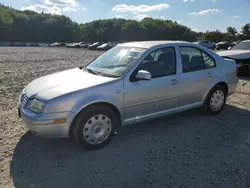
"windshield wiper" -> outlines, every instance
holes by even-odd
[[[101,76],[104,76],[98,72],[91,69],[86,68],[85,70],[90,73]]]
[[[89,72],[90,73],[104,77],[108,77],[115,78],[120,77],[118,76],[112,75],[104,73],[101,73],[92,69],[86,68],[85,67],[85,71]]]

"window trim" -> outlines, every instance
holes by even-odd
[[[177,53],[175,46],[165,46],[167,47],[162,47],[154,50],[146,55],[146,56],[139,64],[135,69],[131,75],[130,76],[130,81],[133,82],[137,81],[135,77],[136,73],[140,70],[138,69],[141,64],[150,54],[155,53],[154,55],[155,57],[156,52],[159,50],[167,48],[172,48],[173,50],[173,52],[175,56],[175,73],[162,75],[153,77],[152,75],[152,79],[157,78],[169,76],[176,75],[177,73],[177,55],[176,51]]]
[[[210,55],[210,54],[203,50],[199,48],[194,46],[190,46],[180,45],[179,47],[178,45],[181,61],[182,69],[182,73],[194,72],[197,71],[209,69],[214,68],[218,67],[217,66],[216,62],[213,56]],[[202,56],[204,68],[202,69],[198,68],[200,69],[193,70],[185,71],[184,72],[182,59],[181,54],[182,56],[181,52],[181,48],[183,47],[189,48],[193,48],[199,51],[201,56]],[[210,67],[206,68],[205,61],[203,56],[202,53],[204,53],[205,54],[213,60],[215,66],[214,67]]]
[[[207,69],[216,68],[217,66],[215,59],[209,54],[206,52],[202,50],[201,49],[201,53],[203,53],[209,57],[211,58],[214,63],[214,66],[212,67],[208,67],[206,68],[205,60],[204,59],[203,55],[202,55],[205,67],[205,69]]]

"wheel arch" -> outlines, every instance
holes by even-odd
[[[74,127],[75,123],[76,120],[80,113],[85,110],[91,107],[96,106],[101,106],[99,105],[107,106],[107,108],[111,109],[114,113],[118,120],[119,125],[123,124],[122,123],[122,115],[120,111],[115,105],[110,103],[111,102],[104,101],[101,101],[92,103],[86,105],[78,111],[73,119],[69,129],[69,137],[73,136],[72,135],[72,131]]]
[[[225,86],[225,88],[228,94],[228,88],[229,90],[228,85],[226,82],[217,82],[219,83],[215,84],[214,88],[216,85],[222,85],[224,88]]]
[[[222,85],[224,88],[225,86],[225,88],[228,94],[228,88],[229,90],[228,85],[225,81],[219,81],[221,82],[216,82],[212,85],[211,86],[206,92],[203,97],[202,102],[204,102],[206,100],[207,96],[212,89],[216,86],[218,85]]]

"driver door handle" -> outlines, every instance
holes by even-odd
[[[170,83],[173,85],[176,85],[180,83],[181,82],[175,79],[173,79],[173,81],[172,79]]]

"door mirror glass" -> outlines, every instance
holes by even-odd
[[[137,74],[136,75],[136,79],[139,80],[151,80],[152,78],[151,73],[147,71],[143,70],[139,70]]]

